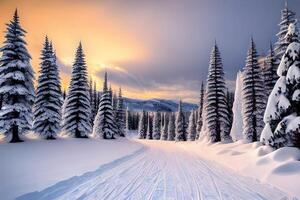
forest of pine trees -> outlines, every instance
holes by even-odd
[[[80,42],[76,51],[71,74],[71,80],[67,90],[62,90],[58,63],[53,43],[46,37],[41,50],[40,63],[35,89],[34,84],[35,79],[33,70],[30,63],[31,58],[25,40],[26,31],[21,27],[20,18],[16,10],[10,22],[6,25],[5,40],[1,48],[0,69],[0,132],[6,136],[13,143],[22,142],[22,136],[31,130],[42,138],[50,140],[62,135],[78,138],[85,138],[94,137],[104,139],[114,139],[118,137],[125,137],[128,132],[135,131],[139,139],[175,141],[193,141],[205,138],[212,142],[221,142],[225,143],[239,140],[243,140],[249,143],[259,141],[276,149],[285,146],[292,146],[300,148],[300,51],[299,34],[294,12],[290,10],[286,4],[282,11],[279,26],[278,39],[275,44],[270,43],[269,52],[265,58],[266,64],[263,68],[258,62],[259,56],[253,38],[251,38],[244,67],[237,73],[235,94],[226,86],[224,69],[219,48],[215,41],[211,51],[206,82],[201,81],[198,110],[184,110],[181,99],[178,104],[177,112],[147,111],[132,110],[125,103],[121,88],[115,93],[108,83],[108,75],[105,71],[102,91],[97,90],[97,81],[89,78],[83,46]]]

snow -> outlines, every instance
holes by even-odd
[[[136,131],[131,131],[125,134],[131,138],[120,138],[113,140],[62,138],[52,141],[32,139],[20,144],[11,144],[0,142],[0,152],[3,162],[0,166],[0,189],[1,199],[7,200],[16,198],[20,200],[39,199],[144,199],[239,199],[247,200],[260,199],[269,199],[276,200],[300,198],[300,179],[300,150],[296,148],[286,147],[273,151],[269,146],[262,146],[260,142],[252,143],[246,143],[242,140],[234,143],[226,144],[216,143],[212,144],[203,139],[196,142],[181,142],[154,140],[138,140]]]
[[[204,159],[210,160],[233,170],[237,173],[249,177],[251,177],[262,183],[266,183],[278,188],[295,199],[300,198],[300,192],[299,188],[300,182],[300,151],[298,148],[290,147],[284,147],[275,151],[270,147],[262,145],[260,142],[248,143],[242,140],[233,143],[225,144],[218,143],[212,144],[203,139],[196,143],[186,144],[181,143],[181,147],[197,153]],[[274,198],[266,198],[270,200]],[[281,199],[277,197],[276,198]]]
[[[243,82],[242,77],[242,72],[239,71],[237,74],[236,81],[235,93],[233,107],[232,106],[233,116],[233,121],[230,136],[231,134],[232,139],[235,141],[242,139],[243,137],[242,130],[243,132],[243,127],[242,108],[242,86]]]
[[[52,141],[40,140],[36,139],[32,139],[22,143],[16,144],[11,144],[4,141],[0,141],[0,153],[1,157],[0,174],[0,192],[2,200],[6,200],[13,199],[25,193],[42,189],[50,186],[61,180],[68,179],[76,175],[79,176],[88,171],[96,170],[99,166],[132,153],[142,147],[138,143],[121,138],[112,141],[110,140],[83,139],[68,138],[64,139],[62,138]],[[111,150],[108,155],[107,150]]]

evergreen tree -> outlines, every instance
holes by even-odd
[[[159,112],[155,112],[154,114],[153,125],[153,139],[158,140],[160,139],[161,133],[160,127],[161,125],[161,117]]]
[[[233,93],[231,92],[229,92],[228,88],[227,91],[226,96],[227,108],[229,116],[229,130],[231,130],[233,119],[233,114],[232,110],[233,102]]]
[[[119,135],[123,137],[125,137],[125,132],[126,124],[125,119],[126,121],[126,113],[124,105],[124,100],[122,95],[122,91],[120,87],[117,101],[117,105],[116,122],[118,127]]]
[[[93,81],[91,77],[90,79],[89,86],[90,106],[91,104],[91,114],[90,121],[91,119],[91,124],[93,127],[94,117],[95,119],[95,114],[97,111],[95,109],[95,104],[94,106],[95,102],[93,100],[94,94],[93,85]]]
[[[144,110],[143,110],[140,115],[139,119],[138,128],[138,133],[139,139],[145,139],[146,137],[146,126],[145,128],[146,122],[145,124],[146,120],[146,114]]]
[[[168,136],[167,140],[170,141],[174,141],[175,139],[175,117],[173,113],[170,113],[169,117],[168,130]]]
[[[197,114],[198,118],[197,116],[196,132],[196,138],[194,139],[199,139],[201,130],[202,129],[203,121],[202,112],[203,114],[204,99],[204,95],[205,91],[204,90],[204,85],[202,80],[200,94],[200,98]]]
[[[300,135],[299,137],[300,129],[300,51],[299,34],[295,24],[290,24],[288,31],[285,38],[285,43],[289,44],[281,60],[277,73],[279,77],[270,95],[264,117],[265,126],[260,139],[264,143],[269,145],[276,149],[285,146],[294,146],[300,148]]]
[[[26,31],[21,27],[18,14],[16,9],[13,18],[7,26],[4,44],[0,50],[1,54],[0,65],[0,94],[3,99],[2,104],[2,108],[0,112],[0,131],[11,138],[10,143],[22,142],[20,135],[25,133],[31,128],[32,122],[32,107],[34,100],[34,88],[33,83],[34,77],[34,73],[30,63],[31,56],[29,54],[24,39]]]
[[[150,114],[148,115],[147,126],[147,132],[146,139],[150,139],[151,141],[153,138],[153,133],[152,126],[153,128],[152,118]]]
[[[73,136],[77,138],[87,138],[90,133],[92,129],[90,119],[91,114],[91,110],[89,94],[89,89],[87,75],[87,69],[85,60],[85,56],[83,52],[82,44],[80,43],[77,49],[75,59],[72,70],[71,79],[69,90],[66,100],[63,116],[63,129],[66,134]]]
[[[161,140],[167,140],[168,138],[168,126],[169,122],[168,117],[168,113],[165,113],[163,114],[164,118],[163,116],[164,120],[164,124],[162,128],[160,129],[162,129],[161,134]]]
[[[97,85],[95,80],[94,84],[93,93],[93,98],[92,98],[94,109],[93,107],[94,113],[94,119],[96,115],[99,108],[99,105],[100,101],[98,101],[98,97],[99,95],[97,91]]]
[[[131,124],[133,123],[132,120],[132,116],[128,107],[127,106],[126,113],[126,132],[129,132],[127,131],[132,130],[133,125]]]
[[[232,140],[229,134],[229,129],[230,125],[229,116],[226,99],[226,89],[224,77],[223,67],[219,50],[216,43],[215,44],[211,53],[209,69],[207,80],[207,84],[206,91],[207,98],[205,108],[205,115],[207,126],[208,136],[211,142],[217,142],[221,141],[224,142],[228,142]]]
[[[288,28],[291,23],[295,23],[296,21],[294,12],[288,8],[288,5],[286,1],[284,9],[281,12],[281,20],[279,24],[280,30],[277,34],[278,39],[275,45],[275,50],[274,48],[276,60],[276,65],[277,67],[279,63],[289,44],[289,43],[286,42],[285,37],[288,31]]]
[[[258,57],[256,49],[255,44],[251,37],[250,46],[247,55],[246,64],[243,70],[243,87],[242,91],[243,111],[243,134],[245,139],[250,142],[254,142],[259,140],[260,136],[262,130],[264,125],[263,120],[263,114],[265,107],[265,101],[264,86],[262,74],[262,70],[258,64],[257,59]]]
[[[263,73],[264,77],[264,81],[265,87],[266,96],[269,96],[278,78],[277,72],[277,66],[274,52],[272,44],[270,44],[270,49],[269,53],[267,57],[267,66]]]
[[[42,50],[41,57],[42,61],[40,65],[41,66],[38,81],[36,92],[36,96],[34,106],[34,118],[33,129],[43,137],[47,139],[55,139],[56,135],[59,133],[60,129],[61,116],[62,98],[61,88],[58,68],[56,64],[56,59],[48,40],[47,36]]]
[[[176,117],[175,128],[175,140],[178,141],[186,141],[186,127],[184,114],[182,110],[182,102],[180,99],[179,103],[178,110]]]
[[[93,134],[95,137],[99,137],[103,139],[114,139],[115,134],[117,133],[117,129],[113,112],[112,101],[112,92],[110,88],[108,91],[107,82],[107,72],[105,72],[104,79],[103,90],[102,95],[100,100],[99,109],[95,118],[93,130]]]
[[[190,141],[194,141],[196,138],[196,128],[195,117],[195,113],[193,111],[190,113],[188,127],[187,134],[188,132],[188,140]]]

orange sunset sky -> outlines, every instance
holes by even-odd
[[[113,90],[117,90],[121,85],[126,97],[147,99],[152,98],[160,98],[187,101],[197,103],[199,95],[201,81],[205,82],[207,75],[211,48],[216,40],[221,53],[227,86],[230,90],[234,90],[236,74],[244,65],[251,35],[256,43],[259,55],[264,55],[268,53],[270,41],[274,44],[277,40],[276,34],[279,30],[280,12],[284,5],[284,0],[253,0],[249,1],[235,0],[105,0],[0,0],[0,44],[4,42],[5,24],[11,19],[15,9],[18,8],[22,27],[28,32],[25,39],[32,58],[32,66],[38,73],[40,52],[46,34],[52,40],[57,54],[64,90],[68,87],[75,52],[80,40],[83,45],[90,77],[97,81],[98,90],[102,90],[102,82],[103,72],[107,69]],[[299,15],[300,0],[289,0],[290,7]]]
[[[92,78],[97,81],[98,88],[102,89],[102,78],[99,74],[106,69],[115,73],[119,73],[126,77],[132,78],[130,71],[131,69],[125,66],[119,66],[118,63],[134,62],[145,59],[147,52],[141,41],[109,13],[107,8],[96,1],[92,1],[85,3],[78,1],[44,1],[37,1],[0,0],[0,31],[0,43],[4,43],[5,23],[9,22],[15,9],[18,8],[21,24],[24,29],[28,32],[25,39],[27,41],[29,51],[32,57],[32,65],[35,71],[38,72],[40,59],[39,58],[45,34],[53,41],[59,61],[59,65],[63,65],[61,71],[62,84],[64,89],[68,87],[70,76],[71,68],[74,58],[75,51],[79,41],[82,41],[89,73]],[[150,98],[153,96],[165,96],[161,91],[149,91],[138,88],[127,86],[125,82],[123,89],[126,96],[141,98]],[[115,91],[119,87],[120,83],[115,83],[111,80],[112,87]],[[136,81],[139,84],[138,78],[133,77]]]

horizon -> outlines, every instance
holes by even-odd
[[[98,2],[93,0],[82,2],[38,1],[23,2],[18,0],[12,1],[3,0],[0,4],[0,44],[4,41],[5,24],[11,20],[14,10],[18,8],[21,25],[27,32],[25,39],[32,58],[31,63],[36,73],[37,79],[40,60],[40,54],[46,34],[53,43],[57,54],[61,75],[63,89],[67,89],[69,84],[71,69],[78,43],[82,42],[88,68],[89,76],[96,80],[98,90],[102,89],[103,72],[107,69],[110,82],[114,91],[121,85],[126,97],[142,99],[143,100],[156,98],[174,100],[182,99],[186,102],[198,103],[200,83],[206,80],[210,51],[216,38],[221,53],[227,85],[232,91],[234,87],[236,74],[243,67],[246,57],[250,36],[254,37],[259,55],[267,55],[270,40],[274,44],[277,40],[276,34],[279,30],[280,12],[286,1],[274,0],[243,2],[232,0],[224,2],[219,0],[214,0],[209,2],[192,0],[184,2],[164,0],[157,3],[145,1],[106,1]],[[288,4],[298,17],[300,12],[300,2],[295,0],[289,0]]]

